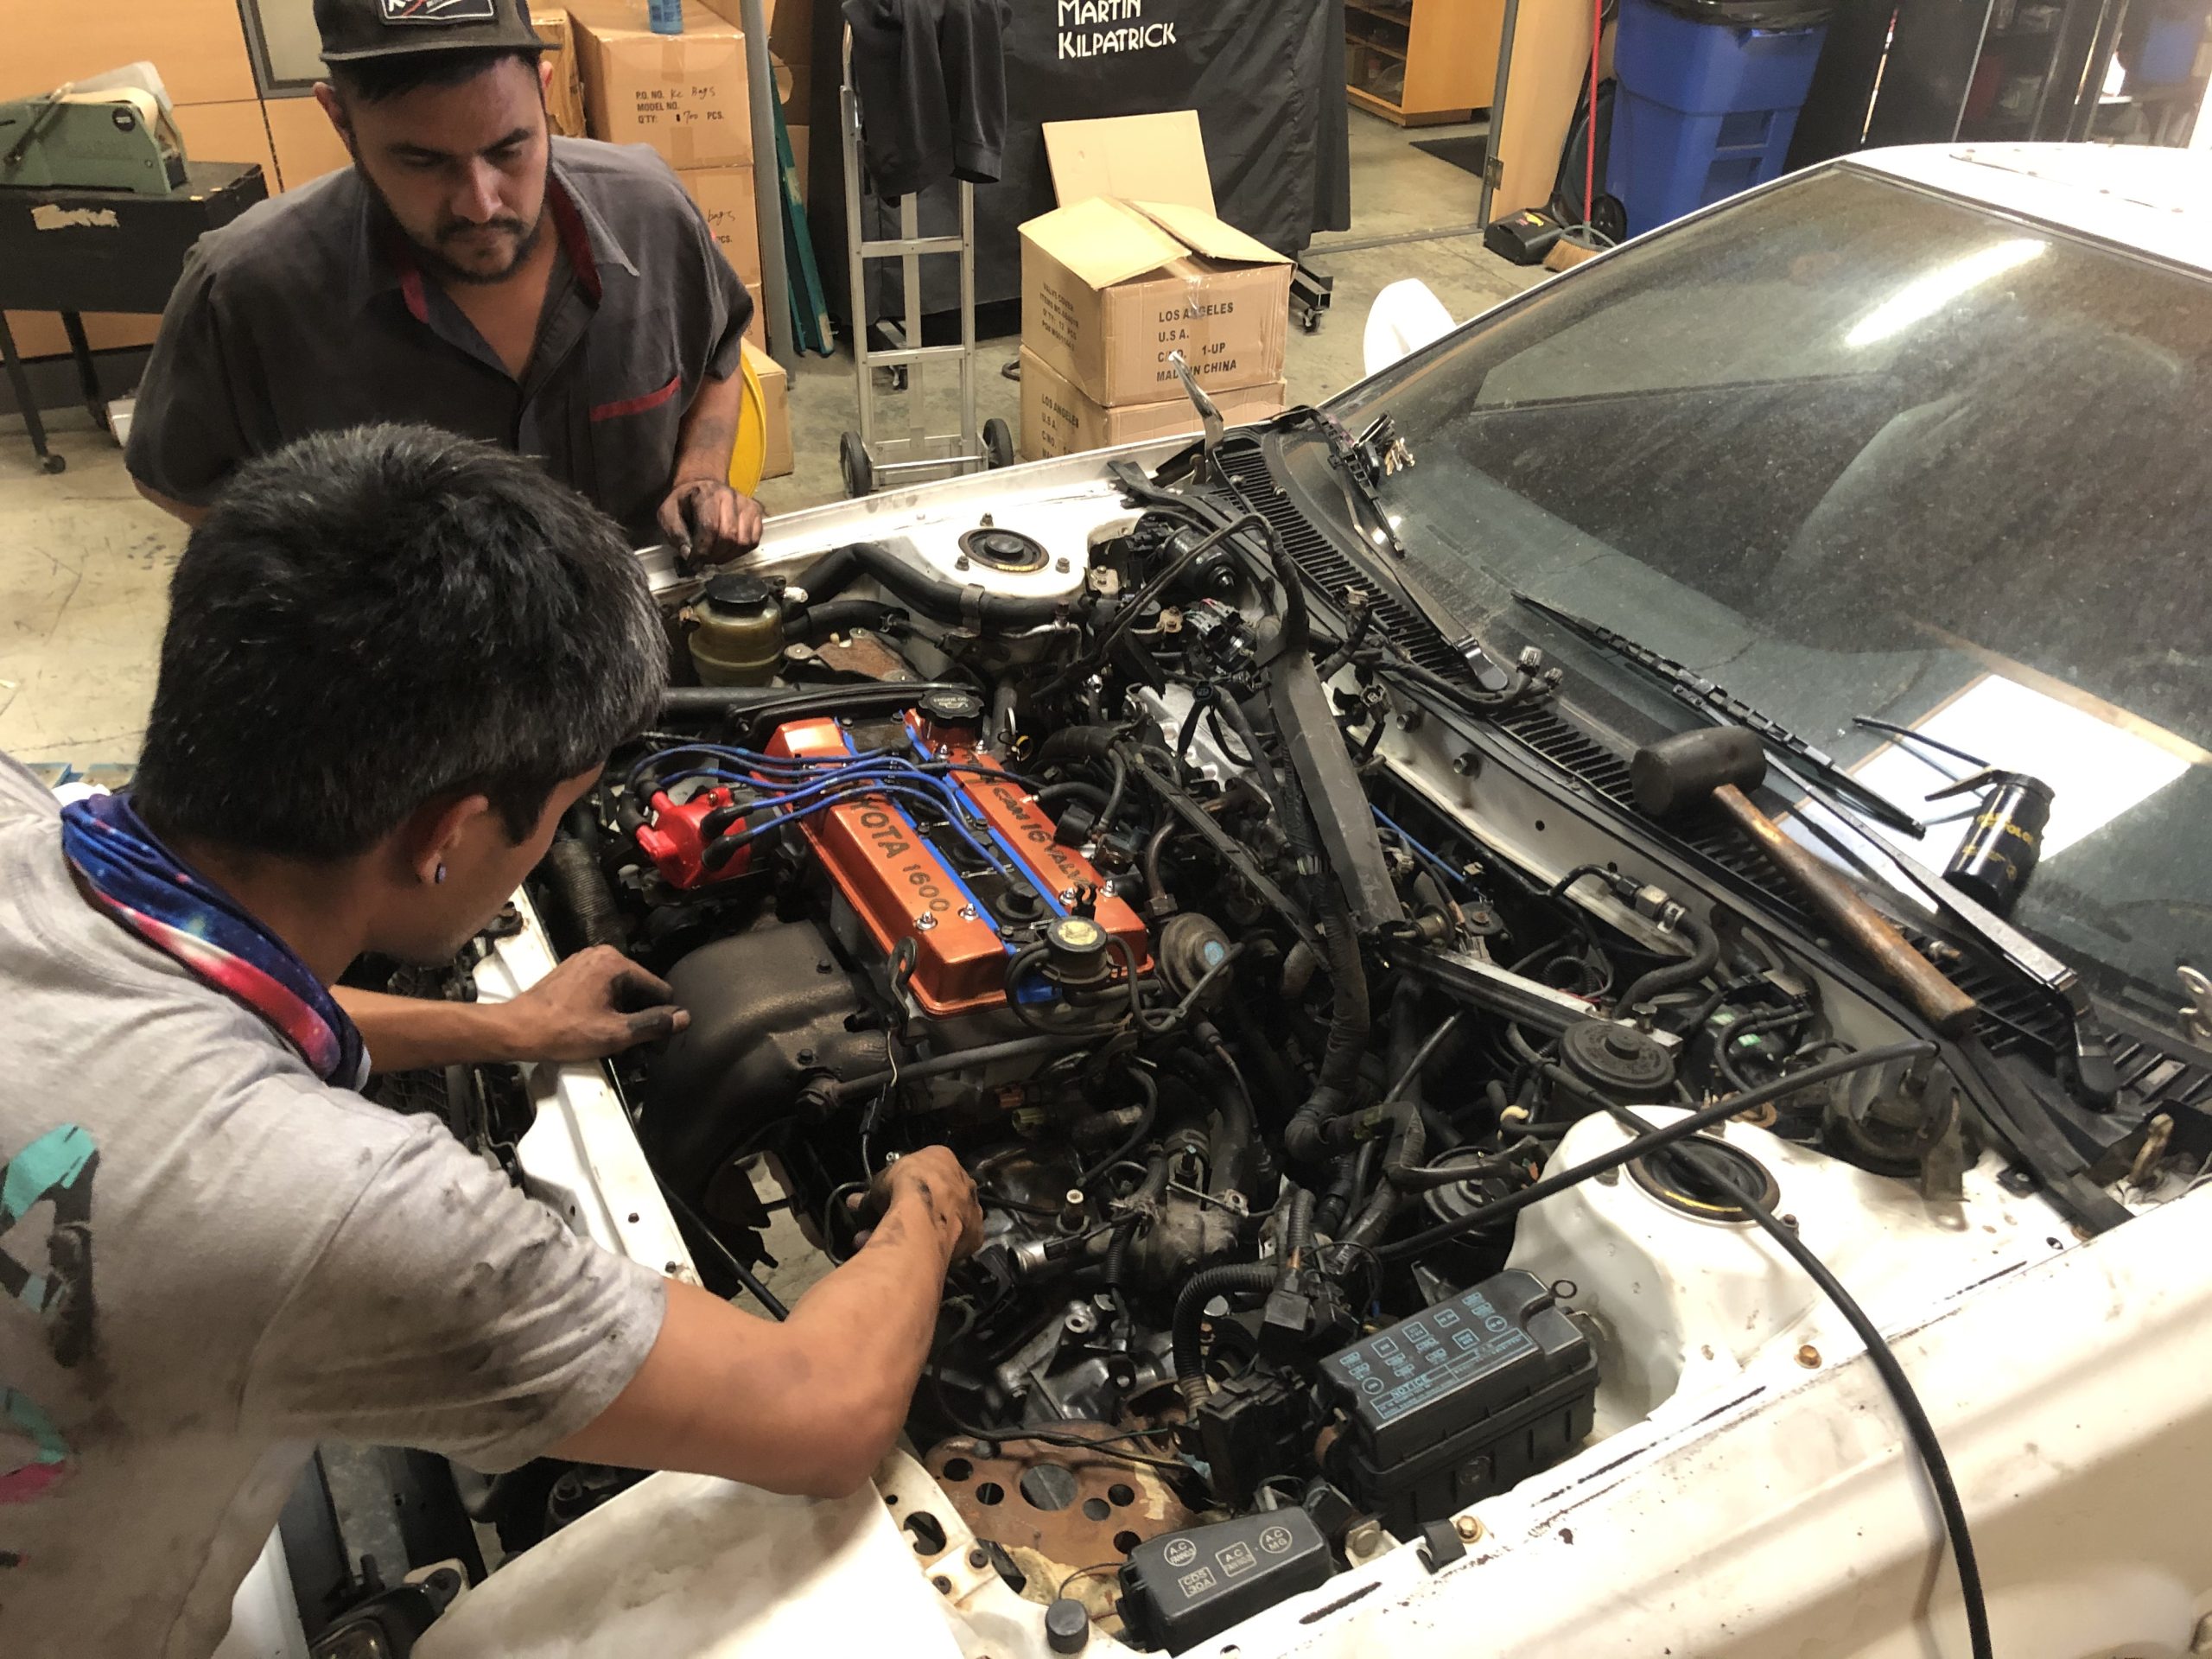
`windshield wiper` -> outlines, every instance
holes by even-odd
[[[1788,765],[1777,760],[1777,768],[1810,792],[1808,779],[1827,793],[1852,802],[1871,816],[1915,838],[1925,837],[1926,823],[1856,779],[1830,755],[1693,669],[1609,628],[1516,590],[1514,599],[1564,626],[1614,658],[1640,668],[1677,698],[1716,723],[1739,726],[1753,731],[1767,748],[1788,757]]]

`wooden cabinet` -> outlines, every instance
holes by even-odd
[[[1348,97],[1355,105],[1405,126],[1462,122],[1492,101],[1505,0],[1345,0]]]

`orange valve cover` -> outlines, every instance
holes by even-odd
[[[857,794],[798,820],[798,827],[880,950],[890,954],[902,940],[912,939],[918,953],[909,985],[920,1007],[936,1018],[973,1013],[1003,1005],[1006,963],[1013,950],[983,906],[895,795]],[[951,760],[970,768],[944,775],[975,807],[1002,850],[1027,872],[1047,898],[1040,919],[1066,912],[1082,893],[1102,887],[1101,874],[1081,854],[1054,842],[1055,825],[1020,783],[988,754],[961,745],[912,748],[912,758]],[[827,717],[791,721],[778,728],[767,747],[770,753],[799,759],[842,760],[856,753],[844,727]],[[1125,901],[1109,895],[1097,899],[1094,918],[1116,940],[1126,944],[1141,969],[1149,963],[1143,921]],[[916,729],[886,723],[875,729],[919,744]]]

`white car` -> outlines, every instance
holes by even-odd
[[[2212,1650],[2212,1199],[2190,1194],[2212,1166],[2212,702],[2202,558],[2212,528],[2212,175],[2201,156],[2086,148],[1878,152],[1801,174],[1670,226],[1506,303],[1312,410],[1209,441],[1068,459],[779,518],[757,560],[707,591],[658,566],[710,660],[773,682],[674,693],[664,732],[624,753],[474,976],[479,995],[509,995],[588,938],[616,938],[675,982],[694,1019],[668,1052],[457,1090],[452,1118],[602,1244],[740,1294],[781,1193],[817,1246],[847,1246],[841,1198],[902,1147],[950,1143],[984,1189],[991,1247],[957,1276],[902,1452],[853,1500],[803,1503],[703,1478],[562,1471],[474,1507],[521,1547],[420,1638],[419,1655],[1220,1655],[2168,1656]]]

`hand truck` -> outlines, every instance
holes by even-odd
[[[1014,457],[1013,436],[1005,420],[977,422],[974,185],[958,181],[958,233],[925,238],[920,232],[918,196],[911,192],[900,200],[897,237],[871,240],[865,232],[861,111],[851,72],[851,33],[844,30],[839,127],[844,177],[848,260],[851,294],[850,336],[855,359],[859,425],[841,435],[840,461],[847,495],[857,499],[892,482],[921,482],[1011,464]],[[937,346],[922,346],[921,257],[957,255],[960,271],[960,343]],[[868,317],[868,262],[891,259],[901,262],[903,302],[894,349],[876,349]],[[958,365],[961,423],[957,432],[928,432],[922,399],[927,365],[950,361]],[[907,397],[907,433],[880,437],[875,370],[889,370],[890,389]]]

